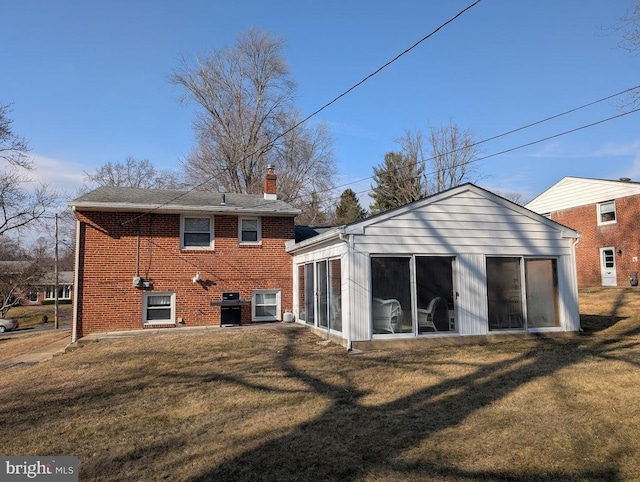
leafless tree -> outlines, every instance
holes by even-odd
[[[621,49],[625,50],[633,56],[640,54],[640,0],[635,0],[631,7],[618,20],[614,25],[602,29],[606,35],[620,35],[620,39],[618,45]],[[631,107],[634,108],[640,103],[640,89],[632,89],[623,100],[619,102],[619,107],[622,109]]]
[[[163,189],[170,189],[179,187],[180,183],[178,173],[168,170],[158,169],[147,159],[137,160],[130,156],[123,162],[108,162],[90,173],[85,171],[85,181],[92,185],[103,186],[110,186]]]
[[[0,159],[12,166],[16,166],[28,169],[32,168],[32,164],[27,154],[29,150],[27,141],[13,132],[12,127],[13,120],[10,118],[11,108],[11,104],[4,104],[0,103]]]
[[[514,191],[506,191],[494,190],[493,192],[498,195],[523,207],[528,201],[523,195],[522,193]]]
[[[260,193],[267,164],[273,164],[278,176],[279,196],[299,207],[312,202],[312,192],[326,192],[333,184],[335,166],[331,150],[331,141],[323,124],[299,124],[300,116],[293,106],[295,87],[282,53],[284,42],[254,28],[239,35],[233,45],[197,56],[193,61],[183,58],[180,65],[170,77],[170,81],[182,90],[181,101],[196,104],[197,113],[193,123],[197,138],[197,144],[184,163],[185,175],[192,185],[222,191],[245,193]]]
[[[35,260],[22,259],[11,261],[0,261],[0,317],[5,318],[8,312],[12,307],[20,305],[22,301],[35,287],[42,274],[41,268]]]
[[[28,173],[33,169],[33,164],[28,155],[28,146],[26,141],[14,133],[12,129],[12,119],[9,118],[10,104],[0,104],[0,160],[3,165],[0,172],[0,243],[5,233],[18,231],[42,218],[50,207],[54,206],[57,196],[44,184],[33,183]]]
[[[477,177],[477,167],[474,161],[478,156],[479,150],[471,130],[464,130],[454,123],[451,123],[437,127],[431,127],[426,138],[421,130],[406,131],[403,137],[397,140],[404,154],[408,157],[415,160],[424,167],[427,180],[426,194],[430,195],[456,186],[468,181],[475,181]]]

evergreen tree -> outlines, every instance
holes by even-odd
[[[336,209],[335,216],[335,223],[339,225],[348,224],[357,221],[366,217],[367,212],[360,204],[356,194],[352,189],[348,188],[341,194],[339,203]]]
[[[371,186],[373,193],[369,195],[375,200],[370,209],[372,213],[380,213],[396,207],[401,206],[422,198],[426,196],[426,189],[424,177],[424,164],[419,164],[416,157],[397,152],[389,152],[385,155],[383,164],[373,168],[375,185]]]

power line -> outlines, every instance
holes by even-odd
[[[454,21],[482,1],[476,0],[431,32],[416,42],[411,46],[352,86],[324,105],[288,129],[278,135],[264,146],[245,156],[234,164],[234,166],[227,166],[215,175],[210,176],[200,183],[194,186],[172,199],[144,213],[122,222],[124,226],[168,204],[177,200],[191,192],[210,182],[225,171],[230,172],[232,167],[237,167],[237,165],[255,155],[272,148],[277,141],[303,124],[360,86],[374,76],[395,62],[400,58],[434,35],[442,29]]]
[[[635,109],[600,120],[549,136],[533,141],[510,148],[485,156],[473,159],[467,162],[460,164],[463,165],[468,165],[511,152],[547,141],[598,125],[606,122],[620,118],[640,111],[640,107]],[[356,192],[356,194],[362,194],[371,191],[368,189],[366,190]],[[425,174],[430,175],[437,174],[438,171],[432,171]],[[407,178],[407,181],[415,178]],[[363,180],[370,179],[368,178],[364,178]]]
[[[570,109],[562,112],[522,126],[502,133],[444,153],[439,156],[449,155],[464,149],[472,148],[509,135],[544,123],[597,104],[640,88],[640,85],[638,85],[624,90]],[[368,176],[354,181],[333,187],[333,190],[348,186],[371,179],[375,176]],[[427,162],[436,158],[432,156],[421,161],[424,165]],[[438,172],[432,172],[431,174],[435,174]]]

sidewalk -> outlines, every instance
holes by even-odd
[[[52,358],[57,354],[64,353],[70,342],[70,338],[67,337],[40,348],[32,352],[23,354],[7,360],[0,362],[0,370],[1,370],[23,366],[33,365]]]

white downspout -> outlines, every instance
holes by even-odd
[[[75,343],[77,340],[78,306],[79,298],[79,273],[80,251],[80,228],[81,224],[80,220],[76,218],[75,246],[74,273],[74,286],[73,305],[72,336],[71,343]]]

